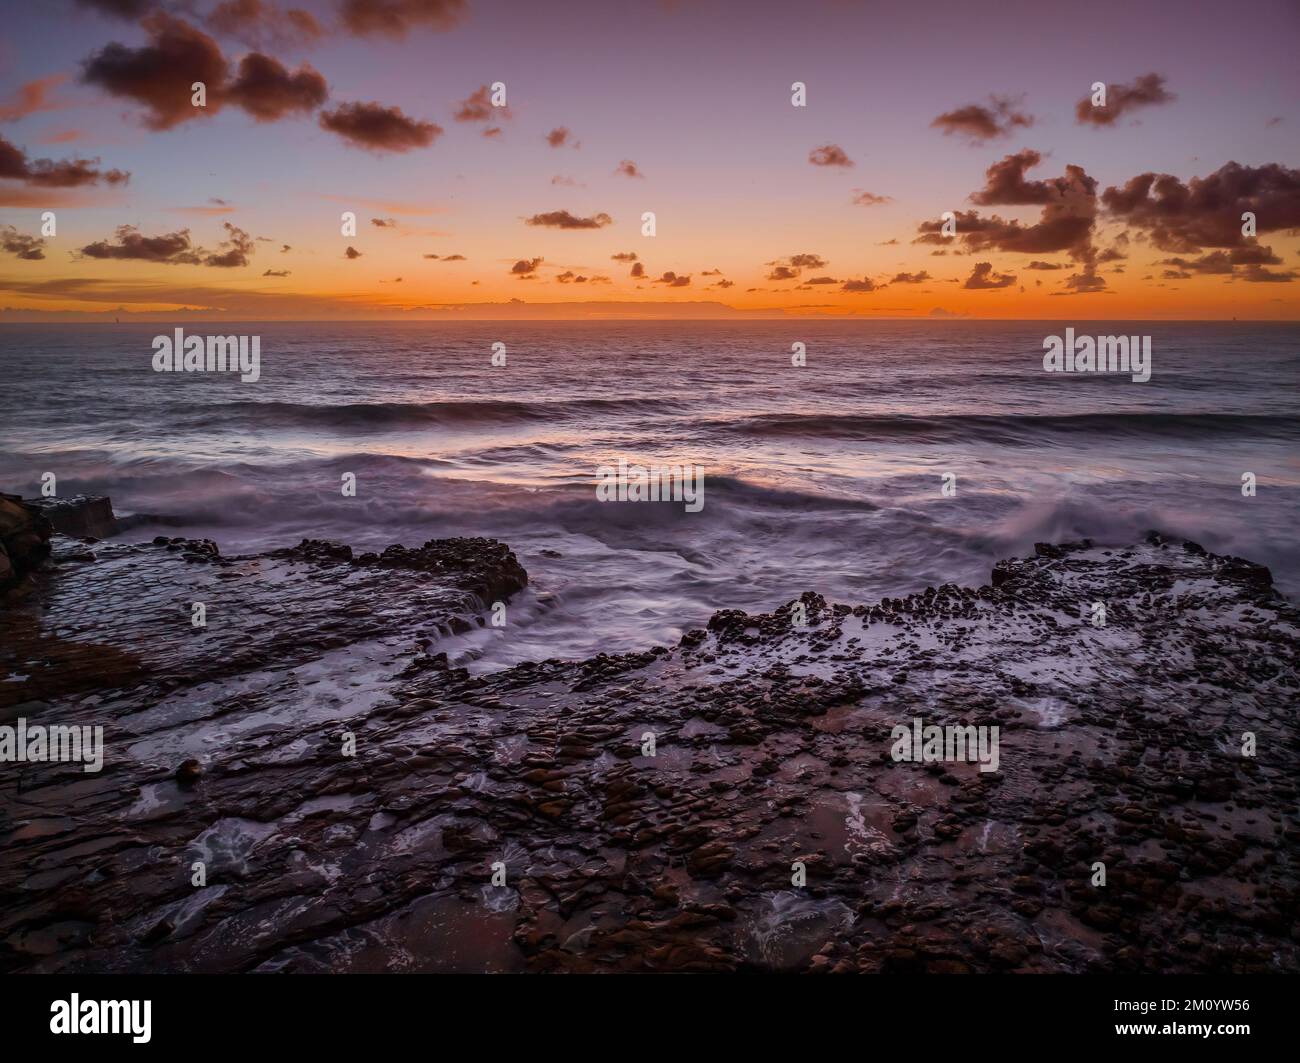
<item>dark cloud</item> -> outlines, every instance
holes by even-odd
[[[437,31],[448,31],[459,25],[468,13],[468,0],[342,0],[341,15],[345,29],[356,35],[382,35],[402,39],[411,29],[428,28]]]
[[[355,249],[353,246],[349,245],[345,250],[344,255],[348,260],[354,260],[362,256],[363,253]]]
[[[1129,180],[1122,188],[1108,187],[1100,199],[1111,215],[1148,236],[1159,250],[1177,253],[1192,253],[1204,248],[1232,248],[1246,246],[1254,242],[1242,233],[1242,214],[1248,211],[1255,214],[1258,233],[1300,229],[1300,171],[1274,163],[1256,167],[1242,166],[1233,160],[1205,178],[1192,178],[1187,184],[1168,174],[1143,173]]]
[[[134,21],[140,19],[148,10],[154,6],[155,0],[75,0],[79,6],[94,10],[111,17]]]
[[[45,239],[20,233],[11,224],[0,228],[0,249],[20,259],[34,261],[44,259],[43,247]]]
[[[290,275],[290,271],[286,270],[276,270],[268,269],[261,275],[264,277],[286,277]]]
[[[1017,109],[1017,101],[1005,97],[991,96],[989,105],[972,104],[941,114],[932,121],[931,126],[942,130],[945,135],[962,135],[974,143],[983,143],[993,139],[1009,135],[1015,128],[1027,128],[1033,124],[1033,118]]]
[[[902,284],[909,284],[922,283],[932,279],[926,270],[914,274],[905,272],[900,272],[893,277],[891,283]]]
[[[771,272],[766,275],[765,279],[773,281],[783,281],[796,279],[801,276],[803,268],[818,269],[824,268],[828,262],[819,255],[811,253],[800,253],[766,264],[772,268]]]
[[[538,257],[531,259],[523,259],[516,261],[510,270],[510,273],[521,277],[530,276],[535,273],[537,269],[545,259]]]
[[[827,276],[821,276],[808,279],[806,285],[832,285],[840,283],[838,279]]]
[[[201,250],[192,244],[189,230],[185,229],[155,237],[143,236],[135,226],[125,225],[117,227],[113,241],[101,240],[80,248],[80,254],[90,258],[104,260],[135,260],[166,264],[185,264],[196,265],[201,262]]]
[[[1253,282],[1288,282],[1296,278],[1296,274],[1290,271],[1279,272],[1267,270],[1265,266],[1282,264],[1282,259],[1274,253],[1271,247],[1252,243],[1228,250],[1219,250],[1205,254],[1195,259],[1176,257],[1163,260],[1158,264],[1175,267],[1186,277],[1197,274],[1231,276]]]
[[[842,286],[841,290],[845,292],[863,293],[867,293],[876,291],[878,286],[868,278],[864,278],[861,280],[846,280]]]
[[[156,10],[143,20],[143,26],[151,39],[145,46],[135,49],[114,41],[83,62],[82,82],[100,87],[113,96],[132,100],[146,107],[145,125],[156,130],[169,129],[185,121],[215,113],[221,107],[221,98],[228,76],[228,66],[219,46],[212,38],[185,22]],[[207,90],[208,107],[194,107],[191,102],[193,82],[204,82]]]
[[[398,226],[396,220],[392,218],[371,218],[370,221],[373,226],[383,228],[390,228]]]
[[[269,0],[224,0],[209,13],[204,21],[208,28],[221,35],[233,38],[257,49],[265,46],[290,47],[311,44],[323,36],[324,31],[314,15],[302,8],[283,9]]]
[[[985,187],[969,196],[976,205],[1041,206],[1039,221],[1029,226],[997,215],[981,216],[977,211],[955,212],[957,236],[967,251],[976,252],[992,250],[1031,254],[1066,252],[1081,266],[1088,284],[1099,283],[1093,236],[1098,211],[1095,181],[1080,166],[1066,165],[1064,176],[1043,180],[1027,180],[1026,171],[1042,162],[1040,153],[1027,149],[996,162],[987,169]],[[948,243],[941,220],[922,222],[915,243]]]
[[[631,268],[629,275],[634,278],[641,278],[645,277],[645,269],[643,264],[637,261]]]
[[[656,284],[665,284],[671,287],[682,287],[691,285],[691,277],[688,275],[678,275],[671,271],[666,271],[658,278],[652,282]]]
[[[1245,281],[1254,283],[1269,282],[1292,282],[1300,276],[1296,271],[1270,271],[1259,265],[1252,264],[1240,275]]]
[[[577,217],[565,209],[534,215],[526,219],[525,223],[531,226],[548,227],[568,230],[597,229],[610,225],[613,219],[607,213],[598,213],[590,217]]]
[[[827,167],[851,167],[855,164],[847,155],[841,147],[835,144],[827,144],[812,150],[809,155],[809,162],[816,166]]]
[[[1069,291],[1079,294],[1104,291],[1107,287],[1104,279],[1096,273],[1095,267],[1085,267],[1084,271],[1070,275],[1062,284]]]
[[[576,142],[572,140],[572,135],[570,130],[566,127],[556,127],[546,134],[545,138],[548,144],[553,148],[558,148],[570,144],[575,148],[578,146]]]
[[[386,107],[376,102],[355,102],[342,105],[332,111],[322,112],[319,119],[320,127],[337,134],[353,145],[375,152],[386,151],[400,153],[417,148],[428,147],[443,131],[438,125],[408,117],[397,107]]]
[[[1165,89],[1165,78],[1157,73],[1150,73],[1136,79],[1132,85],[1108,84],[1106,91],[1106,104],[1103,108],[1093,106],[1091,93],[1076,103],[1076,119],[1078,123],[1099,126],[1112,126],[1125,114],[1140,108],[1173,101],[1176,97]]]
[[[305,62],[293,74],[276,59],[259,53],[250,53],[241,60],[237,77],[223,95],[222,99],[240,107],[259,122],[273,122],[295,112],[309,112],[324,104],[329,94],[325,78]]]
[[[1062,264],[1053,263],[1040,260],[1032,260],[1024,268],[1029,270],[1042,271],[1052,271],[1067,268]]]
[[[979,262],[974,267],[971,274],[964,283],[963,288],[972,290],[1005,288],[1014,284],[1016,280],[1015,275],[998,274],[994,272],[990,262]]]
[[[254,240],[248,233],[229,222],[224,222],[226,238],[213,253],[193,244],[188,228],[153,237],[143,236],[136,226],[124,225],[117,228],[113,240],[100,240],[82,247],[79,252],[82,256],[102,260],[132,260],[177,265],[202,265],[223,268],[247,266],[254,251]]]
[[[635,163],[630,160],[624,159],[615,169],[614,174],[634,178],[644,178],[644,174],[640,171]]]
[[[610,256],[612,260],[623,262],[633,262],[637,261],[638,257],[637,253],[633,252],[619,252]]]
[[[77,159],[58,161],[47,159],[31,159],[24,151],[0,136],[0,178],[19,181],[32,186],[50,188],[68,188],[99,184],[118,185],[128,183],[130,173],[118,170],[102,170],[98,159]]]
[[[221,244],[218,252],[205,255],[203,265],[215,267],[230,268],[247,266],[254,249],[254,242],[248,233],[226,221],[223,226],[227,233],[227,239]]]

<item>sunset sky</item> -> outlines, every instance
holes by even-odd
[[[1300,318],[1300,6],[1291,0],[1043,3],[856,2],[852,0],[509,3],[504,0],[45,0],[0,0],[0,321],[148,314],[151,319],[843,316],[1041,318]],[[487,85],[505,83],[508,111],[490,106]],[[208,107],[191,106],[191,83],[207,78]],[[1088,103],[1095,81],[1107,83],[1106,109]],[[1242,211],[1257,213],[1257,237],[1241,235]],[[41,238],[42,211],[55,211],[57,235]],[[356,236],[340,235],[341,212],[356,212]],[[938,231],[944,210],[956,214],[956,238]],[[807,84],[807,107],[791,106],[794,81]],[[641,235],[642,212],[656,214],[657,235]]]

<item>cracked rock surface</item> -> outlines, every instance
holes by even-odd
[[[951,972],[978,971],[1299,971],[1298,614],[1261,566],[1154,535],[1127,549],[1041,544],[1033,557],[1002,561],[981,589],[945,586],[853,608],[810,593],[769,615],[722,611],[674,647],[576,662],[544,661],[481,676],[450,666],[437,641],[474,623],[528,580],[506,545],[488,540],[444,540],[355,558],[347,547],[313,541],[255,557],[222,559],[214,544],[180,539],[130,546],[55,539],[54,568],[0,611],[1,721],[103,724],[107,753],[98,775],[71,764],[4,764],[0,778],[0,968],[10,971],[366,971],[389,970]],[[999,727],[999,765],[894,761],[890,731],[922,722]],[[206,603],[207,628],[190,626],[192,602]],[[205,865],[206,886],[191,885],[195,861]],[[1105,605],[1105,627],[1093,626],[1093,603]]]

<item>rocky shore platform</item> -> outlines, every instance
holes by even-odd
[[[507,545],[485,539],[452,539],[354,557],[349,547],[313,541],[258,556],[223,558],[214,543],[170,537],[132,545],[48,533],[49,555],[0,601],[0,724],[103,725],[103,770],[67,763],[0,763],[0,969],[7,971],[299,971],[1298,972],[1300,727],[1300,612],[1274,591],[1267,568],[1154,535],[1127,548],[1040,544],[1033,556],[1000,562],[983,588],[941,587],[857,607],[831,604],[812,592],[766,616],[725,610],[672,647],[472,675],[448,661],[438,642],[478,624],[528,580]],[[999,727],[998,771],[972,763],[895,761],[890,732],[913,723]],[[193,626],[194,602],[204,604],[206,627]]]

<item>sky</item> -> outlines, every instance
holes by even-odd
[[[402,319],[799,317],[1297,320],[1300,316],[1300,4],[1290,0],[1031,3],[657,0],[547,4],[485,0],[0,0],[0,320]],[[205,106],[194,106],[194,82],[205,83]]]

